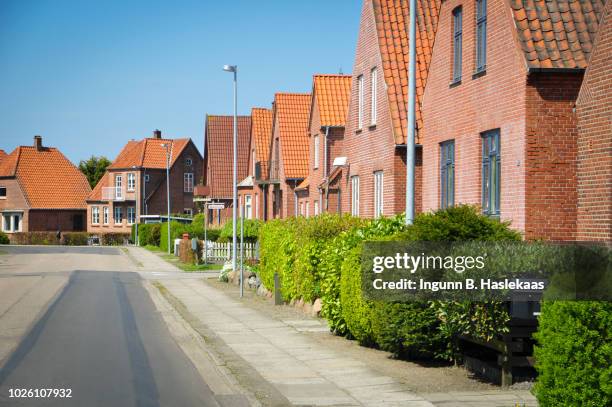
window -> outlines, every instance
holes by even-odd
[[[462,74],[462,7],[456,7],[453,12],[453,71],[453,75],[452,77],[453,83],[460,82]]]
[[[482,135],[482,203],[483,213],[492,216],[500,216],[500,154],[500,136],[499,129],[484,132]]]
[[[255,219],[259,219],[259,204],[258,195],[256,192],[255,197],[255,212],[254,217]]]
[[[193,210],[190,208],[184,208],[183,213],[185,215],[192,216],[193,214]]]
[[[252,209],[252,196],[250,195],[245,195],[245,209],[244,207],[245,215],[245,219],[251,219],[253,218]]]
[[[122,199],[123,197],[122,179],[122,175],[116,175],[115,178],[115,199]]]
[[[0,199],[6,199],[7,193],[7,188],[5,187],[0,187]]]
[[[192,159],[188,157],[188,158],[185,159],[185,165],[187,166],[191,166],[193,163]]]
[[[314,201],[314,216],[320,215],[319,214],[319,201]]]
[[[476,36],[476,74],[485,71],[486,67],[486,46],[487,24],[487,0],[477,0],[476,3],[477,12],[476,17],[476,25],[477,29]]]
[[[4,213],[2,217],[2,230],[7,233],[18,232],[22,232],[22,213]]]
[[[114,207],[114,220],[115,224],[121,224],[123,220],[123,212],[121,207],[116,207],[118,206]]]
[[[319,167],[319,137],[320,136],[316,135],[314,137],[314,155],[313,153],[314,161],[314,169],[318,169]]]
[[[144,179],[147,184],[150,180],[150,176],[149,174],[145,174]]]
[[[99,224],[100,218],[100,214],[99,207],[97,206],[93,206],[92,209],[92,224],[96,224],[95,225]]]
[[[359,193],[360,195],[359,186],[359,176],[352,176],[351,179],[351,214],[354,216],[359,216]]]
[[[103,209],[103,223],[105,224],[109,224],[109,208],[108,206],[104,206]]]
[[[309,216],[309,203],[307,202],[305,202],[305,217],[308,218]]]
[[[371,71],[371,108],[370,117],[372,126],[376,125],[377,119],[377,68],[373,68]]]
[[[136,178],[134,173],[128,173],[127,176],[127,190],[130,191],[134,191],[136,187]]]
[[[358,83],[358,129],[362,129],[363,125],[364,102],[364,90],[363,75],[361,75],[357,77]]]
[[[455,164],[454,149],[455,145],[453,140],[444,142],[440,144],[440,169],[441,173],[440,184],[440,208],[443,209],[454,205],[454,168]]]
[[[377,218],[383,215],[383,171],[375,171],[374,174],[374,216]]]
[[[184,173],[184,192],[193,192],[193,173]]]
[[[136,217],[135,207],[128,207],[127,210],[127,222],[130,226],[131,225],[135,223]]]

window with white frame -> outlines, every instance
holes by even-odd
[[[103,223],[107,225],[108,223],[109,225],[109,208],[108,206],[104,206],[103,209]]]
[[[121,224],[123,220],[123,212],[121,207],[117,206],[115,206],[114,209],[114,223],[117,224]]]
[[[371,106],[370,119],[371,119],[370,123],[372,126],[376,125],[377,119],[377,69],[376,67],[371,70]]]
[[[359,75],[357,79],[358,83],[358,129],[362,129],[363,125],[364,105],[364,90],[363,75]]]
[[[309,203],[307,202],[305,202],[305,217],[308,218],[309,216]]]
[[[22,219],[23,213],[3,213],[2,218],[2,230],[7,233],[22,232]]]
[[[135,223],[136,216],[135,207],[128,207],[127,210],[127,223],[130,224],[130,225]]]
[[[193,173],[184,173],[184,192],[193,192],[193,187],[194,177]]]
[[[185,215],[192,216],[193,214],[193,209],[191,208],[184,208],[183,213]]]
[[[383,171],[375,171],[374,174],[374,216],[379,217],[383,215]]]
[[[6,199],[7,193],[7,188],[3,186],[0,186],[0,199]]]
[[[351,176],[351,214],[354,216],[359,216],[360,197],[360,193],[359,176]]]
[[[121,175],[116,175],[115,178],[115,199],[119,200],[123,199],[123,182],[122,184],[123,176]]]
[[[135,173],[128,173],[127,176],[127,190],[130,191],[135,191],[136,185],[136,178]]]
[[[251,219],[253,218],[252,209],[252,196],[250,195],[245,195],[245,209],[244,207],[245,214],[245,218],[247,219]]]
[[[185,165],[187,166],[191,166],[193,163],[192,158],[189,157],[185,159]]]
[[[319,136],[315,135],[313,140],[314,150],[313,154],[314,160],[314,169],[318,169],[319,167]]]
[[[314,216],[320,215],[319,214],[319,201],[317,200],[318,201],[314,201]]]
[[[93,205],[91,214],[92,218],[92,224],[96,225],[99,224],[100,220],[100,210],[98,206],[94,206]]]

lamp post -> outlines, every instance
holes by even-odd
[[[410,0],[409,9],[410,16],[409,23],[409,43],[408,86],[407,126],[406,139],[406,163],[407,167],[406,178],[406,208],[405,223],[409,225],[413,224],[415,213],[414,207],[415,201],[415,133],[416,129],[415,122],[416,90],[416,0]]]
[[[224,71],[233,73],[233,102],[234,106],[233,125],[233,219],[232,230],[233,234],[232,255],[232,270],[237,271],[237,265],[236,248],[237,244],[237,72],[238,70],[237,65],[224,65],[223,69]]]
[[[166,152],[166,173],[167,195],[167,239],[168,243],[167,246],[168,254],[171,254],[171,236],[170,213],[170,184],[169,171],[171,151],[171,147],[170,143],[163,143],[161,146],[165,148]]]

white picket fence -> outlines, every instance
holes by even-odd
[[[206,244],[202,243],[202,259],[207,259],[208,262],[217,262],[219,263],[231,260],[232,252],[232,243],[230,242],[223,243],[217,242],[207,241]],[[257,245],[254,243],[243,243],[242,250],[244,260],[253,260],[257,258]],[[238,241],[237,248],[237,257],[240,258],[241,245]]]

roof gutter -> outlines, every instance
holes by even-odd
[[[585,68],[539,68],[531,67],[527,70],[528,74],[535,73],[581,73],[585,71]]]

